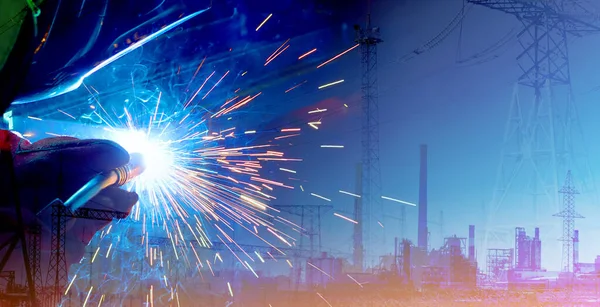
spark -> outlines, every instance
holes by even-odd
[[[234,295],[232,289],[232,288],[229,282],[227,282],[227,284],[230,296],[233,297]]]
[[[384,228],[384,225],[379,221],[377,222],[381,228]]]
[[[211,266],[209,261],[207,259],[206,262],[213,277],[214,276],[215,276],[214,270],[212,268],[212,266]]]
[[[322,145],[319,147],[324,148],[344,148],[344,146],[342,145]]]
[[[321,294],[317,292],[317,294],[329,307],[333,307]]]
[[[272,13],[268,15],[259,25],[256,29],[255,31],[257,31],[271,18],[273,14]]]
[[[287,46],[276,54],[271,58],[267,60],[267,62],[263,65],[266,66],[270,63],[276,58],[280,55],[291,46],[289,45],[287,45]]]
[[[323,67],[324,66],[328,64],[342,56],[347,53],[358,47],[361,44],[357,44],[352,47],[346,50],[323,63],[317,66],[317,68]]]
[[[325,112],[328,110],[326,109],[321,109],[317,108],[316,110],[309,111],[308,114],[312,114],[317,113]]]
[[[177,302],[178,307],[180,306],[179,296],[178,295],[178,291],[176,291],[175,294]]]
[[[265,261],[261,255],[256,251],[254,252],[255,254],[259,259],[262,263],[265,263]]]
[[[159,92],[159,94],[156,105],[153,118],[153,119],[151,120],[156,121],[156,117],[158,112],[158,110],[160,103],[162,95],[162,92]],[[148,126],[151,127],[151,125]]]
[[[279,170],[286,172],[292,173],[296,173],[296,171],[284,168],[279,168]]]
[[[102,294],[98,304],[98,307],[100,307],[104,300],[105,296],[105,294]]]
[[[385,196],[381,196],[382,199],[389,200],[395,202],[404,204],[412,206],[417,206],[416,204],[393,198]]]
[[[307,262],[307,264],[314,268],[331,279],[334,280],[334,278],[330,275],[318,267],[309,262]]]
[[[256,132],[256,130],[247,130],[249,131],[245,131],[244,134],[255,134]]]
[[[67,293],[68,293],[70,289],[73,284],[73,283],[77,276],[77,274],[75,274],[72,279],[67,288],[65,292],[65,295],[67,295]]]
[[[37,117],[29,116],[27,116],[28,118],[33,120],[42,121],[42,119]]]
[[[267,66],[270,62],[284,51],[289,45],[286,44],[291,40],[289,39],[287,39],[284,43],[271,54],[266,60],[264,66]],[[288,45],[287,46],[287,47],[284,46]],[[281,49],[283,48],[284,50]]]
[[[340,193],[348,195],[359,198],[361,198],[361,196],[360,195],[348,192],[347,191],[339,190]]]
[[[340,80],[329,83],[319,86],[318,89],[323,89],[334,85],[339,84],[344,82],[343,78],[342,80]]]
[[[105,257],[108,258],[110,254],[110,252],[112,248],[112,243],[111,243],[107,251],[107,253]]]
[[[188,101],[184,106],[184,109],[188,107],[195,98],[200,92],[208,81],[215,73],[215,71],[213,71],[204,81],[200,87],[198,89]]]
[[[59,109],[57,109],[57,111],[75,120],[77,119],[73,116],[67,113],[66,112]]]
[[[267,209],[266,205],[262,203],[244,195],[243,196],[242,194],[241,199],[244,200],[260,210],[265,210]]]
[[[363,288],[362,284],[357,281],[356,279],[351,276],[352,275],[347,274],[347,276],[362,288]]]
[[[320,195],[314,193],[310,193],[310,195],[321,199],[325,200],[329,202],[331,202],[331,199],[326,198]]]
[[[230,71],[228,70],[213,86],[203,97],[202,100],[203,100],[211,93],[213,89],[219,85],[224,78],[228,75]]]
[[[207,57],[206,55],[204,58],[198,66],[194,74],[189,82],[187,87],[186,88],[186,92],[188,91],[189,87],[189,86],[196,77],[198,73],[203,65]]]
[[[301,131],[301,128],[284,128],[286,129],[281,129],[282,134],[283,133],[288,132],[297,132]]]
[[[86,306],[90,296],[93,289],[93,286],[91,286],[87,294],[86,298],[83,303],[82,307],[85,307]]]
[[[276,140],[287,138],[298,136],[301,134],[291,134],[289,135],[280,136],[273,138]]]
[[[307,82],[307,80],[304,81],[286,90],[284,93],[287,93],[299,87]]]
[[[244,261],[244,262],[246,265],[256,278],[260,278],[259,277],[257,274],[247,261]]]
[[[316,130],[318,130],[318,126],[316,126],[322,123],[319,121],[317,122],[309,122],[308,125],[309,125]]]
[[[309,55],[317,51],[317,48],[315,48],[305,53],[298,57],[298,60],[300,60]]]
[[[352,219],[340,214],[336,213],[334,213],[334,216],[338,217],[355,224],[358,224],[358,222]]]

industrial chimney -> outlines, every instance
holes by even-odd
[[[402,264],[402,268],[404,276],[405,279],[408,284],[412,281],[411,276],[411,242],[405,239],[402,242],[402,258],[403,256]]]
[[[578,230],[574,230],[573,243],[573,272],[578,273],[579,271],[579,232]]]
[[[468,250],[468,258],[470,263],[474,263],[475,261],[475,226],[473,225],[469,225],[469,238],[468,245],[469,243]]]
[[[541,244],[539,228],[537,226],[535,229],[535,233],[532,245],[533,269],[534,271],[538,271],[541,270]]]
[[[428,246],[427,239],[428,241],[427,218],[427,145],[420,145],[420,172],[419,174],[420,178],[419,182],[418,217],[418,248],[426,251]]]

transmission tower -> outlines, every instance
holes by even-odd
[[[361,128],[362,162],[362,205],[364,213],[363,218],[359,223],[364,223],[365,241],[362,246],[367,250],[371,251],[376,245],[372,237],[372,229],[373,221],[379,214],[381,207],[381,177],[379,155],[379,116],[377,70],[377,45],[382,42],[380,35],[380,31],[378,27],[372,27],[369,14],[367,17],[366,27],[362,29],[359,25],[355,25],[356,36],[355,42],[360,44],[362,71],[361,86],[362,94],[361,107],[362,111]]]
[[[558,240],[562,241],[562,272],[572,272],[573,266],[573,250],[574,228],[574,219],[579,218],[585,218],[575,211],[575,204],[574,199],[575,195],[580,193],[573,187],[571,171],[568,171],[563,187],[559,191],[559,193],[563,194],[563,210],[553,216],[563,218],[563,236]]]
[[[583,178],[583,183],[592,183],[590,170],[585,151],[576,151],[573,146],[577,137],[580,145],[585,144],[572,98],[567,39],[569,35],[579,36],[586,33],[600,31],[600,27],[585,20],[593,14],[589,14],[577,1],[555,0],[541,1],[519,0],[468,0],[469,3],[480,5],[513,15],[522,23],[524,29],[519,33],[518,38],[522,51],[516,58],[521,72],[514,93],[504,137],[504,146],[501,163],[499,168],[492,202],[487,211],[488,218],[484,242],[486,246],[492,241],[508,242],[503,229],[493,228],[499,224],[492,219],[497,218],[500,210],[515,209],[508,204],[513,200],[507,200],[507,196],[515,193],[515,187],[526,186],[532,198],[533,208],[534,219],[537,220],[549,210],[558,211],[558,176],[565,173],[567,169],[576,169],[588,178]],[[524,109],[520,99],[519,86],[531,89],[533,103],[525,106],[529,109]],[[555,91],[562,91],[564,98],[554,100]],[[543,204],[546,208],[540,208],[537,204]],[[576,165],[576,157],[581,159]],[[529,111],[525,118],[524,111]]]
[[[38,300],[41,296],[42,297],[41,293],[43,290],[43,282],[41,270],[41,226],[36,223],[29,227],[28,232],[28,238],[27,247],[29,251],[28,253],[30,265],[32,271],[32,275],[33,279],[34,289],[39,292],[37,296]]]
[[[39,303],[36,293],[36,285],[34,279],[35,270],[31,266],[32,261],[39,260],[39,252],[31,256],[29,245],[27,241],[27,234],[30,226],[35,234],[39,228],[26,225],[25,223],[20,200],[18,186],[15,185],[17,182],[13,158],[11,152],[0,151],[0,164],[8,165],[8,169],[3,169],[4,175],[11,177],[12,185],[7,185],[3,191],[12,192],[4,195],[5,200],[14,202],[14,212],[16,216],[17,223],[16,227],[9,226],[0,227],[0,234],[5,238],[0,244],[0,253],[2,260],[0,260],[0,276],[9,276],[7,288],[3,291],[0,291],[0,303],[8,303],[16,306],[29,303],[32,307]],[[25,269],[25,282],[24,293],[15,293],[15,271],[5,271],[7,263],[17,247],[19,246]],[[35,244],[39,245],[37,240]]]
[[[328,210],[332,209],[332,205],[283,205],[275,207],[279,210],[300,217],[300,227],[299,231],[300,235],[299,246],[290,254],[292,255],[294,264],[292,270],[295,286],[295,290],[298,291],[302,280],[302,271],[304,270],[306,274],[305,278],[306,282],[311,281],[311,277],[305,267],[302,261],[307,258],[305,251],[309,251],[308,259],[315,257],[316,253],[321,251],[322,247],[321,236],[321,215]],[[306,244],[305,237],[308,237],[309,249],[304,249]]]
[[[55,200],[50,206],[52,209],[52,226],[51,249],[50,259],[46,281],[47,288],[50,292],[45,299],[46,306],[55,306],[60,303],[63,293],[63,288],[68,282],[67,276],[68,270],[66,259],[66,235],[67,221],[72,218],[102,221],[111,221],[114,219],[123,219],[127,217],[129,213],[109,210],[82,208],[73,211],[65,206],[60,200]]]
[[[360,272],[364,271],[364,261],[363,230],[363,223],[358,223],[354,224],[353,241],[353,262],[354,268]],[[363,216],[363,205],[362,198],[356,197],[354,200],[354,219],[357,221],[361,221]],[[355,189],[357,194],[362,194],[362,164],[358,164],[357,167],[356,181],[356,185]]]

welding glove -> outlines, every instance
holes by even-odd
[[[31,143],[15,133],[0,130],[0,150],[2,154],[0,164],[0,219],[0,231],[16,229],[17,223],[15,208],[15,198],[20,202],[25,225],[30,225],[36,222],[42,226],[42,257],[50,248],[51,226],[51,208],[47,206],[56,198],[65,201],[95,175],[124,165],[129,162],[129,153],[114,142],[103,140],[84,140],[68,137],[54,137]],[[66,255],[67,265],[80,261],[85,251],[85,247],[90,241],[95,233],[111,222],[80,219],[69,219],[67,224],[66,243]],[[115,187],[108,187],[84,206],[88,208],[129,212],[138,199],[138,194]]]

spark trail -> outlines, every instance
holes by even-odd
[[[228,253],[246,270],[258,278],[255,266],[268,260],[284,259],[292,267],[285,250],[275,246],[295,247],[295,239],[287,234],[287,229],[296,230],[298,226],[283,218],[278,218],[279,212],[273,204],[275,191],[294,189],[294,185],[271,177],[278,173],[297,173],[293,165],[303,160],[296,157],[288,157],[280,145],[299,135],[303,129],[296,126],[285,127],[266,134],[257,128],[238,128],[231,119],[233,114],[264,99],[263,92],[237,89],[225,99],[217,92],[237,75],[244,76],[249,72],[237,73],[231,68],[215,70],[208,62],[207,56],[202,56],[194,66],[193,76],[183,82],[189,98],[179,100],[171,93],[161,91],[158,87],[143,97],[138,83],[130,81],[135,98],[119,104],[109,100],[103,101],[101,92],[89,84],[83,84],[89,95],[89,111],[82,115],[71,114],[69,110],[57,110],[69,120],[86,120],[101,124],[103,131],[94,136],[114,140],[131,153],[140,152],[148,165],[147,171],[126,188],[137,191],[141,198],[127,220],[113,223],[90,242],[90,252],[79,265],[73,268],[66,293],[85,292],[87,305],[114,304],[114,298],[108,293],[144,293],[148,305],[179,301],[186,289],[177,280],[181,270],[205,280],[224,264],[222,253],[207,252],[218,244],[221,251]],[[302,59],[318,50],[299,46],[300,56],[292,53],[291,39],[287,39],[265,61],[263,67],[282,57]],[[236,241],[236,232],[243,232],[270,247],[270,251],[256,251]],[[92,273],[91,265],[101,265],[105,262],[117,263],[122,267],[118,272]],[[326,65],[352,50],[356,45],[315,68]],[[222,283],[233,298],[234,290],[229,279]],[[304,123],[318,131],[321,120]],[[302,80],[284,92],[288,93],[308,82]],[[340,80],[318,87],[321,89],[344,82]],[[318,108],[308,113],[323,113],[328,110]],[[327,201],[332,200],[311,192],[314,197]],[[323,145],[321,147],[344,148],[340,145]],[[255,142],[258,133],[263,137],[261,142]],[[30,116],[31,120],[40,121],[44,119]],[[357,223],[344,216],[338,215],[350,222]],[[268,172],[272,168],[279,172]]]

